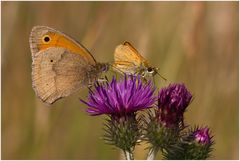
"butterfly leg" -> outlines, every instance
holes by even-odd
[[[109,81],[106,75],[102,78],[98,78],[98,80],[97,80],[99,83],[104,82],[108,82]]]
[[[152,77],[152,81],[155,86],[156,84],[155,80],[153,76],[150,77]]]
[[[93,86],[94,85],[89,83],[88,85],[88,89],[91,89]]]

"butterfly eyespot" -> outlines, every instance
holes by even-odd
[[[47,43],[51,42],[49,41],[51,40],[49,35],[44,35],[42,39],[43,43],[47,44]]]

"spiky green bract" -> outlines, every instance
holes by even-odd
[[[84,103],[89,106],[87,110],[88,113],[93,116],[101,115],[105,114],[109,117],[106,121],[105,128],[106,133],[104,136],[104,138],[108,143],[116,146],[123,150],[126,157],[126,159],[133,159],[133,156],[132,156],[134,148],[141,134],[138,127],[140,123],[136,116],[137,111],[143,110],[151,108],[155,102],[157,98],[154,94],[155,88],[152,81],[149,81],[145,83],[142,80],[140,76],[128,76],[126,75],[118,80],[114,77],[110,83],[108,82],[100,84],[101,83],[95,83],[94,89],[89,92],[88,101],[80,100]]]
[[[211,155],[211,151],[213,150],[212,146],[214,143],[210,134],[207,134],[206,138],[209,139],[205,142],[200,142],[196,136],[196,131],[198,134],[199,130],[200,132],[206,128],[202,128],[196,127],[190,129],[183,135],[181,139],[177,144],[177,148],[173,147],[167,151],[166,151],[163,153],[164,157],[164,159],[175,160],[203,160],[208,159]]]
[[[112,115],[107,118],[106,121],[104,130],[105,130],[104,140],[109,144],[114,145],[119,148],[132,154],[133,151],[137,142],[141,135],[140,127],[141,125],[139,119],[137,118],[135,113],[131,113],[125,116],[120,116],[122,117]]]
[[[145,140],[151,144],[151,146],[150,148],[155,150],[156,151],[160,150],[163,151],[161,152],[166,151],[176,145],[176,142],[178,142],[180,138],[180,134],[183,129],[183,128],[179,123],[179,126],[174,126],[170,128],[168,127],[164,124],[158,121],[158,117],[154,116],[156,115],[156,110],[153,112],[149,110],[148,113],[148,115],[144,121],[146,126],[145,125],[145,129],[144,136]]]

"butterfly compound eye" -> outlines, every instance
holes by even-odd
[[[156,73],[156,69],[151,67],[149,67],[148,69],[147,67],[147,72],[152,74]]]
[[[45,44],[50,42],[50,40],[51,40],[49,35],[44,35],[42,39],[43,43],[45,43]]]
[[[148,70],[148,72],[152,72],[153,70],[154,69],[150,67],[146,70]]]

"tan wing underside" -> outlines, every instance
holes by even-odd
[[[49,104],[53,103],[60,98],[65,97],[71,94],[76,91],[80,88],[88,83],[87,71],[88,65],[80,55],[72,53],[63,48],[50,48],[42,52],[37,53],[33,60],[32,69],[32,77],[33,87],[36,93],[41,100]]]
[[[115,61],[113,65],[112,65],[114,70],[123,74],[125,73],[126,74],[134,75],[136,74],[138,70],[138,66],[137,66],[134,64],[130,62],[124,61]]]
[[[126,42],[125,43],[117,46],[115,50],[114,57],[115,61],[124,62],[129,62],[137,66],[141,66],[141,64],[146,63],[147,63],[147,60],[138,53],[138,52],[130,43]]]

